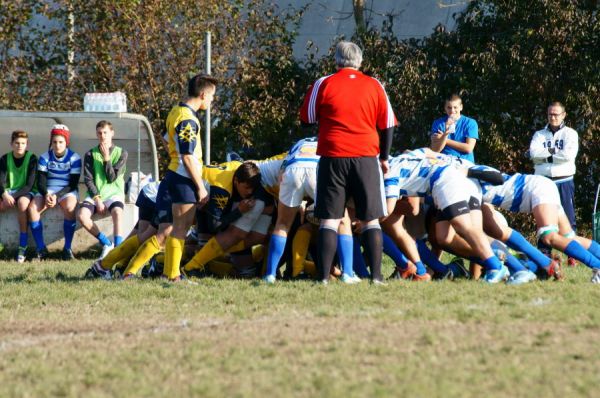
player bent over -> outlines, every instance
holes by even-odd
[[[86,274],[88,278],[99,277],[110,280],[110,272],[116,264],[120,264],[130,269],[136,267],[138,263],[144,264],[155,254],[161,250],[172,223],[170,216],[171,208],[171,203],[165,188],[160,189],[161,184],[157,182],[150,182],[143,187],[136,201],[139,216],[136,226],[130,235],[122,244],[111,250],[105,258],[97,260]],[[163,213],[163,224],[161,229],[161,221],[159,203],[162,203]],[[155,243],[151,238],[157,234],[156,241],[161,243]],[[156,200],[160,192],[162,201]],[[158,250],[149,250],[148,245],[151,249],[158,246]],[[158,230],[163,231],[159,235]],[[141,250],[140,246],[145,246]],[[120,274],[125,275],[124,271]]]
[[[442,217],[450,223],[457,232],[461,236],[470,244],[486,269],[484,280],[489,283],[498,283],[508,277],[508,270],[493,253],[482,228],[481,213],[481,195],[478,190],[476,184],[467,179],[465,175],[451,166],[451,160],[442,155],[436,154],[425,148],[407,153],[390,159],[390,172],[386,174],[386,197],[392,200],[387,203],[395,206],[394,200],[401,196],[424,196],[430,193],[435,205]]]
[[[316,136],[298,141],[290,150],[283,163],[279,193],[278,215],[276,224],[270,239],[266,274],[263,279],[268,283],[274,283],[276,278],[276,269],[283,255],[287,241],[287,236],[298,212],[303,199],[307,197],[315,199],[317,168],[320,156],[316,154],[317,146]],[[347,233],[338,237],[343,242],[338,242],[338,246],[343,245],[344,238],[350,242],[350,248],[347,252],[347,258],[351,259],[352,254],[352,239],[351,232],[349,228]],[[353,273],[351,269],[342,274],[342,281],[346,283],[355,283],[361,281]]]
[[[592,268],[592,283],[600,283],[600,245],[593,241],[575,235],[562,208],[557,187],[550,179],[541,176],[516,173],[511,176],[505,175],[505,183],[499,186],[489,187],[482,183],[483,198],[486,202],[509,211],[533,214],[537,228],[537,237],[545,244],[560,251]],[[524,253],[530,256],[529,252]]]
[[[214,235],[194,256],[189,262],[182,267],[182,272],[189,277],[199,277],[204,276],[204,267],[208,262],[221,256],[226,253],[233,253],[245,250],[251,250],[252,246],[264,242],[270,223],[270,216],[263,214],[264,206],[269,203],[270,196],[262,189],[260,171],[257,165],[250,161],[242,163],[235,161],[216,166],[205,166],[202,177],[210,185],[208,203],[198,214],[198,234],[209,235]]]

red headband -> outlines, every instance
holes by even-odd
[[[61,136],[65,138],[66,144],[68,147],[70,144],[70,134],[69,130],[55,128],[51,130],[51,138],[56,135]]]

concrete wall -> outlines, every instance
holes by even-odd
[[[42,218],[45,242],[50,251],[56,250],[57,251],[62,250],[64,244],[63,221],[63,214],[60,209],[52,208],[43,213]],[[19,231],[16,210],[10,210],[0,214],[0,242],[7,248],[15,249],[18,245]],[[97,238],[92,237],[78,222],[72,246],[75,253],[88,250],[98,244]],[[133,204],[125,204],[123,224],[123,237],[127,236],[137,221],[138,211],[137,207]],[[101,218],[94,216],[94,219],[100,230],[113,241],[113,225],[111,216],[105,216]],[[29,247],[36,247],[30,232],[29,233]]]

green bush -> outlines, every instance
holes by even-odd
[[[0,0],[0,66],[5,74],[0,90],[0,107],[37,110],[81,110],[84,92],[121,90],[127,93],[130,111],[147,115],[157,136],[163,131],[164,120],[172,105],[183,97],[187,77],[204,69],[204,31],[213,32],[213,74],[223,80],[213,107],[213,160],[223,159],[224,150],[245,147],[253,157],[265,157],[285,150],[299,135],[298,110],[310,82],[334,70],[331,53],[318,59],[310,51],[302,62],[293,58],[292,46],[304,10],[281,9],[267,0],[204,1],[201,6],[190,6],[190,2],[158,0],[141,1],[59,0],[51,3],[33,0],[17,2]],[[353,39],[365,49],[364,70],[379,78],[384,83],[401,125],[393,143],[396,150],[428,144],[428,134],[432,121],[442,114],[443,98],[454,91],[463,96],[466,114],[478,120],[481,138],[475,149],[476,160],[508,171],[532,172],[532,164],[523,156],[533,132],[545,126],[545,108],[550,101],[559,100],[567,106],[567,123],[580,134],[580,152],[577,160],[576,195],[579,219],[589,223],[599,168],[600,140],[594,139],[600,129],[599,103],[600,33],[597,1],[533,0],[526,4],[515,0],[470,1],[465,11],[456,15],[456,29],[450,32],[440,25],[424,39],[401,40],[393,35],[389,21],[379,29],[360,29]],[[47,19],[46,26],[34,26],[30,19],[34,11]]]

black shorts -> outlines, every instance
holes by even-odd
[[[320,157],[317,173],[317,186],[315,216],[321,219],[339,219],[343,217],[347,200],[353,197],[357,218],[362,221],[370,221],[385,216],[385,197],[383,189],[383,178],[379,161],[376,157],[338,158]]]
[[[165,184],[173,204],[190,204],[198,202],[197,193],[197,188],[192,179],[182,176],[170,170],[169,169],[160,185]]]
[[[481,210],[481,204],[480,200],[474,197],[470,197],[470,199],[468,203],[465,201],[458,202],[451,205],[442,210],[438,211],[438,216],[437,214],[438,221],[449,221],[458,216],[463,214],[467,214],[473,210]]]
[[[163,180],[159,185],[157,196],[156,205],[158,216],[158,222],[163,223],[172,224],[173,220],[172,211],[172,204],[171,197],[169,193],[167,184],[165,184]]]
[[[156,203],[149,199],[143,191],[141,191],[136,201],[136,205],[138,208],[138,220],[149,222],[153,227],[157,228],[158,224],[158,213]]]
[[[96,207],[95,203],[92,203],[84,200],[79,207],[83,207],[89,209],[92,215],[96,213]],[[116,208],[124,209],[124,203],[120,201],[115,201],[108,206],[108,210],[109,214],[114,208]]]

